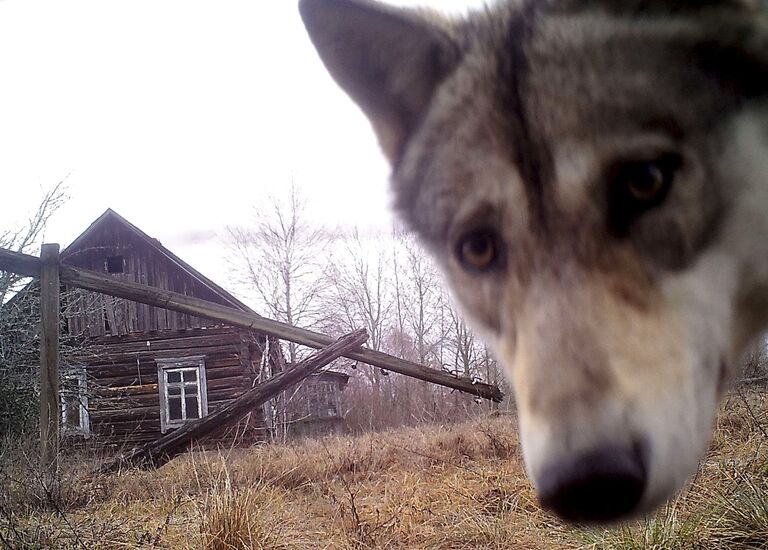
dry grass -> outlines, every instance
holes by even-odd
[[[437,549],[542,549],[565,548],[621,549],[768,549],[768,438],[761,432],[768,424],[768,406],[765,395],[752,395],[749,410],[739,398],[732,399],[720,416],[712,449],[687,492],[650,519],[609,530],[576,530],[565,527],[538,508],[522,466],[513,418],[495,417],[445,428],[437,427],[413,428],[356,437],[331,438],[292,445],[271,445],[221,454],[197,452],[178,458],[156,472],[132,471],[113,476],[90,477],[82,460],[67,461],[60,476],[27,477],[33,469],[24,452],[4,451],[0,500],[0,548],[163,548],[223,550],[248,549],[366,549],[370,548]]]

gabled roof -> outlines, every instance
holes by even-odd
[[[151,237],[109,207],[105,212],[89,225],[89,227],[61,252],[61,261],[66,264],[67,257],[80,249],[84,243],[98,228],[107,223],[119,223],[183,271],[235,308],[245,312],[255,313],[252,309],[231,294],[198,271],[161,244],[159,240]]]

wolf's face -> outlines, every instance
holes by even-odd
[[[420,12],[397,10],[362,0],[302,0],[301,9],[311,36],[329,70],[368,115],[391,162],[398,210],[437,258],[465,312],[497,352],[515,387],[526,465],[543,504],[565,518],[580,521],[608,521],[647,511],[674,494],[693,472],[708,443],[718,398],[735,372],[740,352],[766,323],[768,312],[768,27],[766,14],[736,1],[534,1],[505,4],[456,22]]]

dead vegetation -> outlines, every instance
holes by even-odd
[[[513,417],[487,417],[457,426],[410,428],[387,432],[215,453],[201,451],[180,457],[157,471],[129,471],[109,476],[90,476],[94,462],[75,458],[66,459],[59,475],[37,475],[30,447],[4,444],[0,464],[0,547],[27,549],[58,548],[120,549],[139,548],[206,549],[214,550],[335,548],[344,550],[377,548],[440,549],[529,549],[578,548],[601,549],[768,549],[768,438],[763,431],[768,424],[768,405],[766,393],[752,393],[744,400],[734,394],[719,417],[713,447],[685,493],[650,519],[607,530],[578,530],[565,527],[538,508],[523,470]]]

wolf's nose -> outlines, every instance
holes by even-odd
[[[644,492],[646,477],[645,467],[638,446],[606,447],[577,456],[575,460],[550,465],[542,473],[539,486],[540,499],[542,506],[554,512],[565,520],[576,522],[607,522],[620,519],[631,513],[636,507]]]

